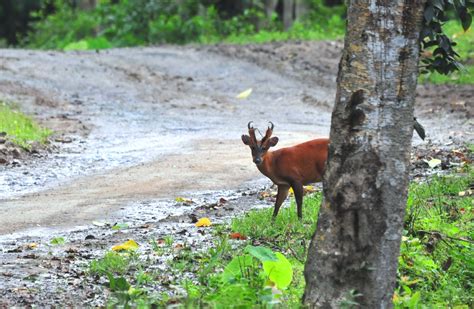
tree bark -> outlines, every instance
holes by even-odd
[[[336,101],[332,116],[328,162],[323,182],[324,190],[324,199],[320,210],[317,229],[310,246],[305,270],[306,286],[303,302],[311,307],[338,307],[350,301],[359,303],[361,308],[391,308],[392,304],[406,201],[410,152],[413,127],[413,111],[418,70],[419,38],[424,6],[424,0],[352,0],[348,6],[348,20],[344,49],[339,68]]]
[[[308,2],[305,0],[295,0],[295,14],[294,19],[296,20],[300,20],[304,18],[307,15],[308,11]]]
[[[293,16],[294,4],[294,0],[283,0],[283,22],[284,30],[287,30],[292,26],[293,22]]]

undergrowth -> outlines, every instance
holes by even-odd
[[[275,305],[287,308],[299,308],[305,284],[303,272],[308,246],[316,225],[316,219],[321,199],[321,193],[304,197],[304,221],[297,220],[294,202],[282,210],[275,221],[271,221],[272,209],[254,210],[239,218],[234,218],[229,224],[212,226],[212,245],[209,249],[175,243],[170,235],[159,243],[152,239],[150,244],[155,256],[166,257],[161,263],[142,257],[136,252],[108,253],[101,259],[92,263],[90,269],[93,274],[107,276],[112,293],[108,305],[142,306],[157,305],[163,306],[172,304],[186,308],[203,307],[224,308],[238,305],[242,308],[265,308]],[[410,185],[397,279],[397,286],[393,299],[396,308],[438,308],[443,307],[470,308],[474,305],[473,296],[474,260],[473,256],[474,220],[474,199],[472,193],[474,174],[472,167],[466,165],[454,174],[433,177],[422,183],[414,183]],[[165,271],[155,272],[153,266],[164,262],[167,266]],[[133,261],[134,267],[125,266],[123,261]],[[273,271],[268,271],[269,264],[278,266]]]
[[[6,138],[20,146],[27,149],[30,147],[30,142],[37,141],[43,143],[47,140],[47,138],[52,132],[49,130],[41,127],[37,124],[29,117],[25,115],[16,109],[0,101],[0,132],[6,133]]]
[[[304,19],[296,23],[288,30],[284,31],[282,22],[276,13],[269,17],[265,15],[263,8],[259,4],[246,3],[243,11],[233,16],[225,16],[225,12],[219,11],[215,5],[209,3],[203,4],[193,0],[184,0],[179,6],[170,1],[130,0],[114,3],[107,1],[100,1],[94,9],[86,11],[75,8],[65,1],[53,0],[55,10],[52,14],[45,8],[34,13],[33,17],[36,21],[32,24],[32,30],[22,40],[22,45],[30,48],[76,50],[99,49],[114,47],[135,46],[168,43],[180,44],[191,43],[201,43],[206,44],[222,42],[237,43],[259,43],[286,40],[314,40],[342,38],[345,30],[344,6],[328,7],[318,0],[312,1],[312,8]]]

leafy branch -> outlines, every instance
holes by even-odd
[[[452,41],[443,31],[442,26],[447,21],[450,14],[456,14],[460,21],[465,32],[470,28],[472,21],[472,17],[471,10],[474,5],[474,0],[428,0],[424,10],[424,21],[420,37],[422,50],[427,50],[428,48],[435,47],[431,55],[422,59],[422,64],[421,73],[426,73],[435,71],[446,75],[452,72],[463,68],[462,64],[458,61],[459,55],[454,49],[456,42]]]

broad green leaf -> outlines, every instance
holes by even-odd
[[[282,253],[276,252],[275,254],[278,260],[276,261],[264,261],[263,264],[264,271],[272,282],[275,283],[276,287],[281,290],[289,286],[292,280],[293,272],[291,264]]]
[[[227,282],[235,280],[235,279],[243,276],[243,272],[246,267],[248,267],[252,266],[254,261],[252,256],[245,254],[247,255],[239,256],[235,256],[230,263],[226,266],[222,275],[222,277],[223,281]]]
[[[54,238],[49,242],[53,245],[61,245],[65,243],[65,238],[63,237],[56,237]]]
[[[245,250],[250,254],[262,262],[269,261],[278,261],[278,259],[275,254],[271,249],[265,247],[259,246],[254,246],[248,245]]]

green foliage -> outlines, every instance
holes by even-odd
[[[8,105],[0,101],[0,132],[7,132],[7,138],[18,145],[27,149],[30,148],[29,142],[36,141],[44,143],[52,132],[50,130],[42,128],[36,124],[33,120],[15,109],[13,109]]]
[[[241,12],[234,12],[235,15],[227,16],[210,2],[186,0],[178,4],[174,1],[132,0],[123,0],[116,4],[101,0],[95,9],[88,11],[79,10],[66,1],[56,0],[46,0],[43,4],[43,9],[33,15],[38,21],[33,24],[34,29],[23,41],[23,45],[35,48],[52,49],[79,50],[166,43],[176,43],[181,44],[190,42],[213,43],[224,41],[234,43],[262,42],[299,39],[307,40],[340,38],[344,33],[345,24],[342,17],[345,7],[329,8],[321,4],[321,1],[312,1],[312,10],[307,18],[294,24],[288,31],[283,31],[282,22],[275,13],[270,19],[264,13],[263,2],[245,3]],[[54,4],[55,12],[51,15],[46,8]]]
[[[460,84],[474,84],[474,30],[471,28],[466,31],[462,30],[460,23],[456,21],[449,21],[442,26],[445,33],[451,40],[457,42],[456,50],[459,55],[460,60],[462,64],[461,70],[450,73],[452,74],[446,75],[434,71],[420,76],[420,82],[430,82],[436,84],[443,84],[447,83]],[[431,48],[428,52],[428,56],[431,57],[431,52],[435,49]]]
[[[96,30],[99,25],[96,15],[88,12],[77,10],[71,7],[67,2],[59,0],[54,0],[54,5],[56,9],[55,13],[48,15],[46,12],[46,8],[49,3],[47,1],[43,3],[43,9],[34,13],[33,17],[39,21],[34,23],[34,30],[30,32],[28,36],[23,40],[23,44],[32,47],[46,49],[62,49],[73,42],[90,39],[96,36]]]
[[[424,21],[420,36],[423,49],[435,47],[432,56],[422,59],[423,66],[421,72],[431,72],[435,71],[442,74],[448,74],[462,68],[457,59],[459,55],[454,49],[456,43],[449,38],[444,31],[442,25],[448,20],[447,15],[453,10],[460,19],[463,30],[467,31],[471,25],[472,19],[468,6],[470,6],[469,2],[462,0],[429,0],[426,4],[424,11]]]
[[[466,176],[462,177],[452,176],[436,177],[423,184],[411,184],[407,207],[407,213],[405,221],[405,234],[403,238],[399,263],[398,288],[394,298],[394,304],[401,308],[415,308],[419,303],[429,307],[454,307],[459,306],[472,307],[474,303],[474,285],[472,279],[474,275],[474,247],[473,243],[474,233],[474,198],[470,196],[460,196],[458,192],[464,192],[474,180],[474,172],[468,167],[465,172]]]
[[[131,257],[130,253],[119,253],[112,251],[108,251],[104,257],[98,260],[92,261],[90,265],[90,272],[94,274],[104,275],[115,274],[124,274],[130,267]]]
[[[52,239],[51,238],[50,244],[53,245],[61,245],[65,244],[66,241],[64,237],[56,237]]]

